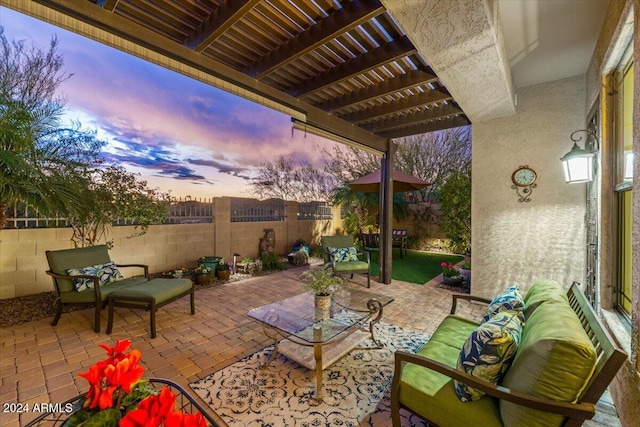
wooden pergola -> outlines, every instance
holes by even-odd
[[[0,0],[0,4],[98,41],[290,115],[295,127],[378,153],[382,156],[381,215],[382,230],[381,281],[391,283],[391,214],[392,182],[390,176],[394,149],[393,138],[425,133],[471,124],[469,120],[403,30],[379,0],[50,0]]]

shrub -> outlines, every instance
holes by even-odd
[[[268,252],[264,251],[261,256],[262,266],[262,270],[267,271],[283,270],[286,266],[279,260],[277,255],[273,252]]]

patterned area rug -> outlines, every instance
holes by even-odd
[[[261,369],[273,351],[273,345],[261,350],[226,368],[190,385],[229,426],[302,426],[391,426],[389,390],[393,374],[394,350],[415,352],[428,340],[430,336],[381,322],[376,326],[375,337],[384,345],[384,349],[355,349],[331,366],[323,371],[324,399],[322,403],[315,401],[315,372],[303,367],[279,354],[267,368]],[[421,426],[426,425],[418,418],[403,411],[403,426]],[[361,347],[373,347],[372,339],[367,339]]]

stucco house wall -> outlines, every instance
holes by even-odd
[[[472,137],[472,253],[479,256],[472,256],[473,294],[491,297],[510,285],[519,284],[524,293],[537,279],[553,279],[569,287],[573,281],[583,281],[585,258],[585,184],[566,185],[559,159],[571,148],[569,134],[585,125],[585,75],[528,87],[518,91],[516,115],[473,124]],[[537,187],[532,190],[530,202],[519,202],[511,180],[512,173],[521,165],[527,165],[537,172]]]

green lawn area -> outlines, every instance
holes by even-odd
[[[440,265],[443,261],[449,263],[456,263],[464,258],[461,256],[435,253],[411,250],[402,258],[397,250],[393,250],[392,279],[399,280],[422,285],[438,275],[442,271]],[[371,260],[371,276],[379,276],[378,253],[372,253]]]

